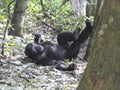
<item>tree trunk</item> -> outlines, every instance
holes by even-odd
[[[80,82],[77,90],[120,90],[120,0],[98,0],[97,11],[96,18],[95,16],[94,29],[93,34],[91,39],[90,42],[91,47],[90,48],[87,59],[88,63],[87,67],[81,81]]]
[[[86,15],[87,17],[94,16],[95,15],[95,11],[97,2],[97,0],[87,0],[88,2],[86,9]]]
[[[23,30],[24,16],[25,12],[28,6],[28,4],[27,6],[28,0],[16,0],[16,2],[13,16],[11,23],[12,24],[12,28],[10,28],[8,32],[9,34],[10,35],[22,37],[23,33],[23,32],[22,28]]]
[[[74,12],[79,16],[79,15],[84,16],[86,16],[86,9],[87,1],[85,0],[71,0],[71,3],[73,7]]]

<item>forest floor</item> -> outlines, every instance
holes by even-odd
[[[73,62],[77,65],[77,69],[73,71],[60,71],[56,69],[51,66],[38,66],[33,63],[27,61],[26,57],[24,53],[24,49],[27,44],[33,40],[33,36],[30,34],[25,34],[24,36],[24,40],[23,38],[8,36],[6,37],[7,43],[5,46],[5,51],[6,59],[1,59],[0,64],[0,90],[76,90],[85,68],[86,68],[87,62],[81,59],[82,58],[84,57],[86,51],[87,43],[89,42],[85,42],[82,46],[81,44],[81,49],[79,54],[78,56]],[[41,34],[45,36],[45,40],[49,40],[55,42],[56,42],[56,39],[57,33],[49,33],[50,31],[46,33],[46,31],[40,31]],[[0,38],[1,43],[2,41],[3,33],[1,33]],[[1,30],[0,32],[2,32]]]

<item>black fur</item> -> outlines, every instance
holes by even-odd
[[[39,45],[39,41],[41,41],[41,35],[40,34],[36,34],[34,38],[34,42],[28,44],[25,48],[25,53],[27,57],[31,58],[38,54],[41,54],[43,52],[44,48],[43,46]]]
[[[75,65],[71,64],[70,67],[68,64],[67,66],[64,64],[60,62],[57,61],[62,60],[62,62],[65,58],[67,59],[75,59],[77,56],[79,52],[81,44],[82,43],[88,38],[92,31],[92,26],[90,21],[88,20],[86,20],[86,26],[82,32],[80,34],[80,28],[79,28],[72,33],[70,32],[65,32],[58,34],[57,41],[58,39],[58,44],[55,44],[49,41],[43,42],[41,43],[42,40],[40,36],[38,35],[35,36],[34,42],[27,45],[25,49],[25,54],[34,61],[35,61],[36,64],[47,65],[56,65],[56,69],[63,70],[73,70],[75,69]],[[57,63],[57,64],[55,63],[56,61]]]
[[[80,47],[83,42],[86,41],[92,32],[93,26],[92,26],[90,21],[88,20],[86,20],[86,27],[84,29],[80,34],[77,41],[76,39],[72,44],[68,51],[67,52],[66,58],[71,59],[69,60],[74,59],[77,57],[77,56],[80,50]]]
[[[42,65],[46,66],[53,65],[56,69],[64,71],[70,71],[75,70],[75,66],[76,68],[75,64],[71,64],[69,65],[64,63],[60,61],[56,61],[59,59],[63,59],[63,55],[64,55],[62,47],[58,45],[56,46],[53,44],[49,42],[42,43],[43,45],[43,46],[38,43],[40,37],[39,35],[35,35],[34,42],[28,44],[25,48],[25,53],[27,57],[32,59],[33,61],[34,62],[38,65]],[[55,59],[57,60],[54,60]]]

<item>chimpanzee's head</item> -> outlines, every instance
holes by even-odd
[[[40,33],[36,33],[34,36],[34,42],[38,44],[40,44],[44,42],[42,35]]]

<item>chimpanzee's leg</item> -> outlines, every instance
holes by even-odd
[[[65,32],[58,34],[57,39],[59,45],[60,45],[67,50],[68,50],[68,49],[70,46],[68,42],[73,41],[74,40],[73,33],[71,32]]]
[[[53,65],[53,67],[54,67],[59,70],[64,71],[71,71],[76,70],[77,67],[76,64],[72,63],[73,64],[67,64],[61,61],[55,61]]]
[[[73,32],[65,32],[58,34],[57,38],[58,44],[65,48],[67,50],[68,50],[70,46],[69,42],[76,40],[77,40],[80,34],[81,29],[80,28],[76,28],[78,29]]]

